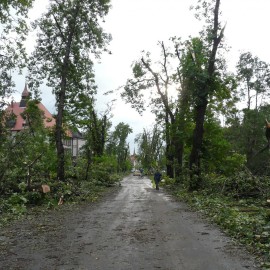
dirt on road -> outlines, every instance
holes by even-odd
[[[254,260],[246,251],[236,246],[229,238],[224,236],[217,228],[200,218],[198,214],[190,211],[184,203],[177,202],[162,189],[158,191],[153,188],[149,179],[130,176],[122,180],[122,185],[113,192],[107,195],[98,203],[67,207],[63,206],[59,211],[51,211],[26,219],[17,222],[11,226],[4,228],[0,233],[0,269],[43,269],[84,270],[88,269],[115,270],[137,270],[141,269],[184,270],[252,270],[256,269]]]

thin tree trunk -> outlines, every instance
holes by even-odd
[[[166,131],[165,129],[166,135],[166,166],[167,174],[170,178],[174,178],[174,172],[173,167],[174,155],[173,157],[171,146],[172,148],[171,141],[170,133],[169,122],[169,116],[167,112],[166,113],[165,121]]]

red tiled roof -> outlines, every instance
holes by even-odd
[[[10,129],[13,131],[19,131],[24,129],[24,127],[23,125],[25,121],[22,117],[21,114],[26,110],[24,109],[26,108],[18,106],[21,104],[18,102],[12,102],[12,104],[5,110],[8,112],[12,113],[16,115],[16,123],[14,127]],[[44,112],[44,125],[46,128],[55,126],[55,120],[52,115],[46,108],[42,103],[38,103],[38,108],[42,111]]]

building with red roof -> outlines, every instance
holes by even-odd
[[[28,127],[25,119],[22,116],[22,114],[25,110],[27,105],[27,101],[29,98],[30,94],[27,87],[27,84],[25,84],[25,87],[22,93],[21,100],[20,102],[16,102],[12,101],[10,105],[7,107],[6,112],[11,115],[15,116],[14,122],[11,121],[9,124],[9,128],[10,128],[12,132],[18,132]],[[42,103],[41,102],[37,104],[38,108],[44,113],[43,119],[44,117],[44,126],[47,128],[51,128],[51,127],[55,126],[56,122],[54,117],[52,115]]]
[[[12,132],[19,132],[29,127],[28,126],[26,121],[22,116],[27,106],[27,101],[30,97],[30,94],[28,90],[27,84],[26,83],[23,91],[20,102],[16,102],[12,101],[10,105],[6,109],[7,114],[14,116],[8,122],[7,124],[11,131]],[[83,146],[85,141],[80,133],[76,132],[72,132],[70,129],[66,133],[66,137],[63,141],[64,146],[66,150],[72,151],[72,156],[74,157],[78,156],[79,150]],[[40,101],[37,105],[40,110],[45,114],[43,114],[44,128],[51,128],[55,126],[56,122],[55,118]]]

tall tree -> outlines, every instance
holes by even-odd
[[[261,60],[256,56],[254,56],[249,52],[245,53],[242,53],[237,64],[237,73],[241,88],[241,95],[243,99],[247,101],[247,109],[250,110],[252,106],[256,111],[264,101],[269,95],[267,91],[270,85],[270,71],[269,64]],[[261,101],[258,99],[261,98]]]
[[[193,47],[192,48],[194,70],[196,70],[195,81],[196,79],[196,93],[195,116],[195,128],[193,134],[193,141],[189,164],[191,172],[191,177],[195,181],[191,181],[191,189],[197,189],[200,185],[200,155],[202,149],[205,117],[207,107],[209,100],[209,95],[213,93],[215,89],[215,77],[217,76],[216,69],[216,60],[217,52],[223,36],[224,28],[221,29],[219,20],[220,10],[220,0],[216,0],[212,1],[199,1],[204,9],[206,16],[210,16],[209,11],[212,13],[212,17],[206,17],[208,24],[205,31],[205,40],[202,39],[205,43],[202,48],[205,52],[199,51]],[[205,63],[203,55],[206,51],[207,57]],[[195,173],[198,177],[192,177]]]
[[[117,169],[120,173],[120,171],[125,171],[126,169],[126,163],[129,153],[129,147],[126,140],[129,134],[133,132],[129,125],[122,122],[120,122],[115,128],[110,137],[107,144],[107,153],[113,156],[113,155],[116,156],[117,160]]]
[[[173,96],[169,93],[171,88],[176,92],[177,87],[173,79],[173,74],[170,63],[171,59],[174,58],[174,54],[170,53],[168,48],[166,48],[163,42],[159,42],[159,46],[161,51],[161,58],[157,63],[153,63],[149,53],[147,53],[141,57],[139,61],[136,61],[133,65],[133,78],[128,80],[125,86],[124,91],[121,95],[128,102],[132,104],[132,106],[136,108],[138,112],[142,113],[145,108],[146,104],[145,100],[148,99],[149,103],[148,105],[152,106],[152,111],[156,114],[157,118],[165,127],[166,154],[167,160],[167,174],[171,177],[175,176],[173,167],[174,161],[174,142],[172,142],[171,132],[171,126],[175,124],[175,108],[173,100]]]
[[[62,141],[64,133],[63,128],[63,124],[70,108],[74,102],[78,101],[81,97],[81,93],[91,96],[95,91],[94,80],[93,63],[91,59],[92,54],[97,58],[102,51],[106,50],[106,46],[110,39],[110,36],[104,33],[99,23],[105,16],[108,12],[110,7],[110,0],[52,0],[48,10],[35,24],[35,28],[38,30],[37,45],[32,57],[32,63],[30,69],[30,73],[33,81],[32,85],[38,87],[43,80],[47,79],[47,85],[51,87],[56,97],[57,114],[56,117],[56,130],[55,134],[58,162],[57,178],[60,180],[65,180],[64,153],[64,149]]]
[[[8,133],[5,140],[2,140],[2,147],[0,147],[0,193],[13,188],[16,190],[18,185],[19,184],[27,179],[28,187],[30,187],[31,179],[39,181],[44,178],[49,178],[51,173],[55,171],[55,164],[56,158],[55,153],[55,149],[48,141],[51,137],[51,130],[44,127],[44,112],[39,109],[38,105],[39,101],[37,100],[28,100],[26,108],[22,114],[22,116],[25,122],[25,129],[15,134]],[[10,120],[13,121],[12,114],[11,118],[7,118],[7,125]]]
[[[34,0],[2,0],[0,3],[0,67],[0,99],[2,99],[2,102],[0,102],[0,111],[2,106],[4,103],[4,98],[10,94],[14,85],[12,81],[11,71],[18,68],[19,70],[25,66],[26,56],[25,48],[23,44],[26,39],[28,31],[29,30],[26,21],[28,14],[29,9],[32,7]]]
[[[247,159],[247,164],[249,167],[253,167],[253,157],[258,150],[258,146],[261,146],[262,140],[261,132],[258,126],[263,125],[263,121],[269,116],[264,114],[264,120],[262,115],[261,106],[265,105],[265,103],[269,97],[269,93],[268,89],[270,85],[270,73],[269,64],[261,60],[256,56],[254,56],[249,52],[245,53],[242,53],[237,64],[237,72],[238,78],[240,85],[240,95],[243,101],[245,101],[247,105],[243,110],[243,120],[241,124],[241,128],[242,132],[241,137],[244,141],[244,146],[245,152]]]
[[[20,72],[26,63],[26,55],[25,48],[23,44],[27,36],[28,30],[27,22],[26,21],[29,9],[32,7],[33,0],[2,0],[0,3],[0,148],[4,139],[3,137],[5,128],[3,124],[4,123],[3,119],[5,118],[5,112],[4,108],[6,104],[6,98],[10,96],[14,89],[15,84],[12,80],[12,72],[16,69]]]
[[[163,145],[162,135],[160,130],[158,130],[157,125],[155,125],[152,130],[148,131],[144,129],[143,133],[138,135],[137,134],[136,140],[138,147],[139,160],[143,168],[145,168],[149,170],[160,164],[160,158],[162,154],[162,143]]]

